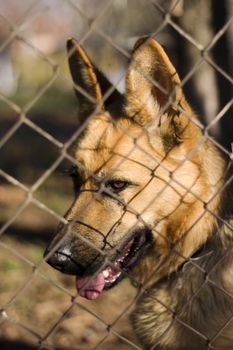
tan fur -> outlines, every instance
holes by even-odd
[[[197,117],[190,107],[184,96],[177,73],[161,46],[153,39],[143,38],[136,44],[129,67],[126,79],[126,104],[121,115],[113,118],[107,110],[96,115],[88,122],[86,132],[77,145],[75,155],[84,182],[79,193],[65,218],[72,223],[72,240],[76,242],[76,257],[84,264],[88,264],[95,256],[95,270],[105,263],[104,255],[110,262],[114,251],[129,233],[132,228],[142,227],[145,223],[152,228],[153,236],[152,247],[132,271],[132,280],[143,287],[132,317],[135,330],[146,348],[188,350],[205,350],[208,339],[219,350],[232,349],[233,339],[233,326],[229,325],[214,338],[220,328],[233,314],[233,303],[230,296],[225,295],[221,288],[227,288],[228,292],[233,294],[233,283],[227,277],[232,275],[232,259],[225,254],[231,247],[230,240],[226,239],[225,226],[221,227],[221,234],[216,235],[218,224],[217,217],[221,202],[220,190],[223,185],[225,162],[213,143],[203,137]],[[119,193],[118,200],[101,195],[100,183],[112,177],[119,179],[129,179],[134,185]],[[85,74],[89,74],[87,89],[90,82],[95,87],[95,98],[99,104],[101,89],[98,84],[89,60],[77,43],[73,41],[78,57],[88,62],[88,69]],[[219,289],[209,282],[205,282],[205,274],[187,259],[206,243],[206,253],[196,264],[212,276]],[[66,226],[57,232],[56,242],[65,234]],[[97,255],[94,246],[104,253]],[[213,269],[218,259],[223,260]]]

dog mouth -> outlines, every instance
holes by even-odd
[[[114,260],[101,271],[97,275],[82,277],[77,277],[76,282],[76,287],[79,295],[87,299],[96,299],[103,291],[111,288],[121,281],[134,266],[143,255],[147,249],[151,242],[151,235],[150,230],[144,229],[138,232],[132,237],[121,247]]]

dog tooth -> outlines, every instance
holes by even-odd
[[[103,271],[103,274],[104,278],[108,278],[109,276],[109,270],[107,269]]]

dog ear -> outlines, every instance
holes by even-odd
[[[192,111],[186,100],[180,84],[180,79],[174,67],[162,47],[153,38],[143,37],[136,42],[126,77],[126,93],[127,99],[126,110],[127,114],[131,117],[138,123],[143,126],[150,124],[154,127],[160,126],[163,133],[170,133],[173,129],[172,139],[176,140],[179,135],[179,130],[185,130],[189,119],[186,115],[192,115]],[[150,123],[154,121],[156,123]]]
[[[116,101],[122,101],[122,97],[120,93],[116,90],[104,75],[94,65],[91,61],[88,56],[83,49],[75,39],[72,38],[67,41],[67,45],[69,65],[70,70],[73,81],[74,82],[75,92],[79,102],[80,110],[80,116],[82,120],[84,119],[93,113],[98,106],[99,108],[99,112],[103,112],[105,110],[111,110],[112,105]]]

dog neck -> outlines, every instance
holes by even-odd
[[[231,216],[224,220],[212,236],[188,258],[185,258],[185,261],[178,266],[176,270],[171,272],[171,273],[161,277],[154,285],[155,287],[167,281],[169,281],[177,277],[192,265],[200,269],[200,266],[205,271],[205,266],[214,256],[218,255],[220,260],[222,255],[222,254],[233,247],[233,217]]]

